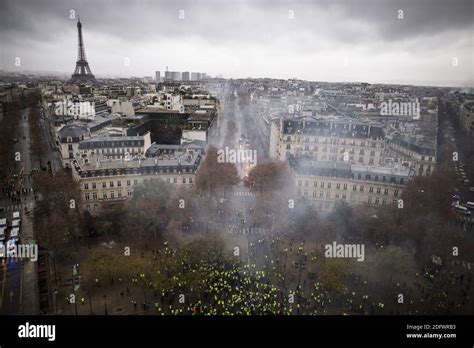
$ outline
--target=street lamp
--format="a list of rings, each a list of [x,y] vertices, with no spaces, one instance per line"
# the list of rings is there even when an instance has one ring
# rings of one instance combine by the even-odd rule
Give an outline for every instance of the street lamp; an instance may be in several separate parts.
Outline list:
[[[53,293],[54,297],[53,295],[53,300],[54,314],[57,314],[57,306],[56,304],[58,291],[56,290],[55,289]]]
[[[109,315],[108,314],[107,308],[106,295],[103,296],[104,302],[104,309],[105,315]]]
[[[75,277],[77,274],[77,269],[75,264],[72,268],[72,290],[74,294],[74,303],[75,315],[78,315],[77,306],[77,302],[75,296],[76,292],[75,281]]]
[[[299,261],[296,261],[294,265],[294,267],[298,269],[298,284],[297,288],[298,292],[297,294],[298,298],[298,302],[299,306],[297,308],[297,315],[301,314],[300,313],[300,308],[301,304],[300,304],[299,300],[301,297],[300,295],[302,291],[301,290],[301,278],[302,270],[306,268],[306,264],[307,256],[303,254]]]

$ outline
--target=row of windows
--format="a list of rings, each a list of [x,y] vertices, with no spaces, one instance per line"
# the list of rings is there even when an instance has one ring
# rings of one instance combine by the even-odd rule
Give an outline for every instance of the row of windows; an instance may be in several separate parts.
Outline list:
[[[141,153],[141,148],[107,148],[105,149],[98,149],[97,148],[96,153],[101,154],[118,154],[127,153],[131,154],[136,153]],[[83,150],[83,153],[87,153],[87,150]]]
[[[114,199],[115,197],[115,192],[113,191],[111,191],[108,193],[104,191],[102,194],[102,199],[106,199],[109,198]],[[92,192],[92,198],[93,200],[97,200],[98,198],[98,193],[96,192]],[[85,192],[84,197],[86,201],[90,200],[91,196],[90,193],[86,193]],[[122,191],[120,190],[121,191],[117,191],[117,198],[121,198],[122,196]],[[127,192],[127,196],[131,196],[133,192],[129,191]]]
[[[425,170],[428,172],[432,172],[431,171],[432,166],[430,165],[428,165],[426,169],[425,169],[424,164],[421,164],[419,167],[419,171],[423,172]]]
[[[375,197],[375,200],[373,197],[369,196],[367,202],[369,204],[373,204],[380,205],[380,201],[383,206],[387,203],[388,199],[387,197],[382,197],[382,199],[379,197]],[[314,193],[313,191],[313,198],[325,199],[331,199],[331,193],[329,192],[324,193],[323,191],[320,191],[319,194],[315,191]],[[336,199],[348,200],[347,199],[347,194],[345,193],[336,193],[334,197]],[[353,193],[350,198],[351,201],[354,202],[356,201],[356,197]],[[308,191],[305,190],[303,195],[304,197],[308,197]],[[393,199],[392,202],[393,204],[397,204],[397,199]],[[298,188],[298,195],[301,195],[301,192]],[[397,194],[398,196],[398,191]]]
[[[327,160],[332,161],[336,161],[337,160],[337,156],[335,155],[331,155],[327,156],[322,154],[321,161],[325,161]],[[311,157],[313,161],[318,161],[318,155],[313,153],[314,152],[302,152],[303,155]],[[358,163],[364,164],[364,157],[359,157]],[[374,165],[374,163],[375,163],[373,158],[370,158],[369,162],[367,163],[370,165]],[[354,156],[352,155],[351,154],[348,161],[353,162],[354,160]],[[344,156],[340,156],[338,160],[340,161],[345,161]],[[301,154],[301,152],[297,152],[297,154]]]
[[[184,184],[188,183],[191,184],[193,183],[193,177],[189,177],[187,181],[185,176],[181,178],[181,183]],[[95,183],[91,183],[91,189],[95,189],[97,188],[97,184]],[[114,186],[114,182],[110,180],[109,184],[109,188],[113,188]],[[87,190],[89,189],[89,183],[85,183],[84,185],[84,189]],[[178,178],[174,177],[172,183],[177,184],[178,182]],[[127,180],[126,182],[126,186],[131,186],[131,180]],[[102,188],[106,188],[107,186],[107,182],[102,182]],[[138,180],[136,179],[132,181],[134,186],[138,184]],[[117,187],[121,187],[121,181],[117,181]],[[167,178],[166,182],[171,183],[171,178]],[[88,192],[87,194],[86,192],[86,197],[90,197]],[[95,194],[96,196],[97,192],[93,192],[93,196]],[[93,198],[97,200],[97,197]],[[86,200],[88,199],[90,198],[86,198]],[[118,196],[121,197],[121,195]],[[113,190],[112,193],[113,195]]]
[[[307,137],[303,138],[303,137],[298,138],[297,136],[294,136],[294,139],[289,135],[287,135],[286,140],[288,142],[292,142],[293,139],[295,142],[319,143],[323,144],[344,145],[350,145],[355,146],[366,147],[366,141],[362,141],[357,144],[355,140],[347,141],[347,144],[345,140],[337,141],[341,138],[331,139],[327,138],[323,138],[319,139],[320,138]],[[377,142],[367,142],[367,146],[373,148],[377,148]],[[380,147],[384,149],[384,142],[380,141]]]
[[[122,185],[122,181],[117,179],[116,184],[117,187],[121,187]],[[102,188],[106,188],[107,186],[107,182],[105,181],[104,180],[101,184]],[[111,188],[115,186],[115,185],[114,181],[109,181],[109,187]],[[96,189],[97,187],[97,183],[91,183],[91,189]],[[89,183],[84,183],[84,189],[87,190],[89,189]],[[126,180],[126,186],[131,186],[131,180]],[[136,179],[133,180],[133,185],[137,185],[138,184],[138,180]]]
[[[419,155],[420,154],[414,151],[408,150],[405,147],[397,145],[398,144],[391,144],[391,148],[392,147],[398,151],[399,151],[410,157],[414,157],[417,155]],[[433,156],[428,156],[428,161],[433,162],[434,160]],[[422,162],[426,160],[426,156],[422,154],[421,158]]]
[[[324,198],[324,195],[327,199],[331,198],[331,192],[327,191],[325,195],[323,191],[319,191],[319,195],[318,196],[318,191],[314,190],[313,193],[313,198]],[[374,191],[374,187],[370,186],[372,187],[369,187],[369,193],[373,193],[380,194],[382,193],[382,191],[380,187],[376,188],[375,193]],[[396,189],[392,192],[394,197],[398,197],[400,193],[398,189]],[[386,195],[390,194],[388,189],[384,189],[383,194]],[[359,192],[364,192],[364,187],[362,184],[359,189]],[[305,189],[303,195],[307,197],[308,195],[308,190]],[[335,194],[335,198],[338,199],[340,194],[337,191]],[[356,185],[354,185],[353,188],[353,192],[357,191]],[[298,195],[301,195],[301,189],[297,190]],[[342,193],[343,197],[345,197],[347,193]]]
[[[73,138],[71,137],[67,137],[66,140],[67,143],[71,143],[73,142]],[[80,138],[80,140],[84,140],[84,135],[81,135]]]
[[[96,212],[98,211],[98,204],[94,204],[93,207],[93,211]],[[91,205],[89,204],[86,205],[86,210],[90,212],[91,210]]]
[[[102,195],[102,199],[108,199],[108,198],[112,199],[116,198],[115,196],[115,192],[113,191],[109,191],[111,192],[103,192]],[[98,197],[97,192],[93,192],[92,194],[92,198],[93,200],[97,200]],[[122,196],[122,191],[117,191],[117,198],[121,198]],[[89,193],[86,193],[85,196],[85,200],[89,200],[90,198],[90,197]],[[127,196],[129,196],[129,198],[132,194],[132,191],[127,191]]]
[[[397,183],[397,179],[393,176],[389,177],[376,175],[372,176],[371,174],[365,174],[364,180],[368,181],[372,181],[378,182],[380,181],[384,183],[388,182],[391,183]],[[399,177],[398,182],[400,185],[404,185],[404,178],[400,178]],[[362,175],[363,174],[359,173],[357,175],[357,180],[362,180]],[[356,177],[354,173],[353,175],[353,179],[355,179]]]
[[[368,197],[368,204],[372,204],[379,205],[380,203],[380,198],[376,196],[374,201],[372,197]],[[381,204],[384,205],[387,203],[387,198],[383,198]],[[396,205],[398,201],[397,199],[393,199],[392,202],[392,204]]]
[[[349,184],[345,183],[341,185],[341,183],[335,183],[335,187],[336,189],[340,189],[347,190]],[[320,188],[325,188],[325,186],[329,189],[333,188],[332,187],[332,183],[330,182],[324,183],[326,182],[321,181],[320,184]],[[352,184],[352,191],[357,191],[357,184]],[[359,188],[360,192],[364,192],[364,185],[359,185]],[[305,179],[304,185],[305,187],[309,187],[309,181]],[[315,181],[313,183],[313,187],[316,188],[318,187],[318,183],[319,182]],[[369,186],[369,192],[373,192],[374,186]],[[377,193],[380,193],[381,189],[381,187],[376,187]],[[302,186],[302,180],[298,180],[298,186]],[[384,189],[385,194],[388,194],[388,188]],[[399,190],[395,190],[396,193]]]
[[[396,183],[396,178],[394,177],[387,178],[386,176],[381,176],[376,175],[372,178],[371,174],[366,174],[365,177],[365,181],[370,181],[386,183],[388,179],[390,183]],[[352,178],[353,179],[362,180],[362,174],[358,173],[357,178],[353,173]],[[326,183],[322,180],[319,184],[321,188],[324,188]],[[304,186],[307,187],[309,186],[310,180],[305,180],[304,182]],[[399,179],[398,183],[402,185],[404,184],[404,178],[399,178]],[[316,180],[314,181],[313,182],[313,187],[318,187],[318,181]],[[298,186],[302,186],[302,181],[300,178],[298,181]],[[331,182],[327,182],[327,187],[331,189]],[[341,183],[336,183],[336,187],[339,188],[340,184]],[[343,184],[345,188],[343,189],[347,189],[347,184]]]
[[[91,148],[104,147],[116,147],[122,146],[120,147],[130,146],[134,147],[137,146],[141,146],[143,145],[143,141],[126,141],[128,142],[123,141],[119,141],[115,142],[113,141],[111,142],[96,142],[90,145]]]
[[[176,184],[178,183],[178,178],[174,177],[173,179],[173,183]],[[193,178],[191,177],[189,177],[188,183],[191,184],[193,183]],[[185,184],[186,184],[186,179],[184,176],[182,179],[182,183]],[[171,178],[167,178],[166,182],[171,183]]]
[[[313,151],[317,152],[319,151],[317,146],[314,146],[312,150],[309,149],[311,148],[307,145],[305,145],[303,150],[305,151]],[[360,149],[359,151],[359,155],[363,156],[365,155],[365,151],[364,149]],[[335,148],[330,148],[329,151],[331,153],[337,153],[337,149]],[[375,151],[374,150],[370,151],[370,157],[375,157]],[[352,149],[347,153],[353,155],[354,155],[356,150]],[[291,150],[291,144],[287,144],[286,147],[287,150]],[[341,148],[343,149],[340,149],[339,153],[343,154],[345,152],[345,148]],[[322,152],[328,152],[327,146],[322,149]],[[296,149],[298,150],[298,145]]]
[[[172,173],[195,173],[197,168],[188,166],[179,168],[177,167],[159,167],[147,166],[149,167],[131,168],[114,169],[106,170],[96,170],[84,171],[81,173],[81,177],[98,177],[105,176],[128,175],[152,175]]]

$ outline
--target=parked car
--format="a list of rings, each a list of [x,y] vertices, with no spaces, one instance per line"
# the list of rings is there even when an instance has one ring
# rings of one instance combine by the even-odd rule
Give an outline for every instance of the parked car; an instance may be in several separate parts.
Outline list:
[[[11,232],[10,233],[10,239],[13,240],[18,241],[19,237],[19,228],[12,228]]]
[[[14,213],[13,211],[12,218],[11,226],[12,228],[16,227],[20,227],[21,221],[20,213],[19,211],[15,211]]]
[[[7,254],[10,258],[12,256],[16,256],[15,254],[16,240],[12,239],[7,240],[6,249]]]
[[[457,212],[463,215],[471,215],[471,211],[467,208],[463,206],[459,205],[457,205],[454,207],[456,211]]]
[[[0,242],[3,242],[6,238],[6,227],[0,227]]]

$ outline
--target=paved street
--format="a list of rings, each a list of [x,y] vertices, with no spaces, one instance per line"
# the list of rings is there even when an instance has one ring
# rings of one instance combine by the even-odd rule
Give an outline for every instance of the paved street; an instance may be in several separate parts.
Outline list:
[[[36,270],[36,263],[29,260],[4,260],[2,266],[1,283],[1,306],[0,313],[5,314],[37,314],[39,312]],[[15,204],[1,205],[6,212],[20,211],[21,219],[20,242],[24,244],[35,239],[31,219],[32,215],[26,213],[25,206],[31,212],[34,205],[33,182],[31,176],[28,175],[33,167],[30,152],[31,143],[28,116],[29,109],[23,109],[20,127],[18,137],[19,141],[16,145],[15,150],[19,151],[21,155],[21,160],[18,164],[17,170],[21,170],[24,174],[22,178],[22,189],[26,189],[27,193],[21,196],[21,204]]]

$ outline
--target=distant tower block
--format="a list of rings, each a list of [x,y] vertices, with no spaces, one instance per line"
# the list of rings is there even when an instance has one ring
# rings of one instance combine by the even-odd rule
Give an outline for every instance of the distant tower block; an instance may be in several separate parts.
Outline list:
[[[89,65],[86,58],[83,39],[82,34],[82,23],[80,22],[80,18],[78,18],[77,26],[78,30],[78,55],[75,70],[69,82],[77,84],[89,84],[93,85],[98,84],[96,80],[90,69]]]

